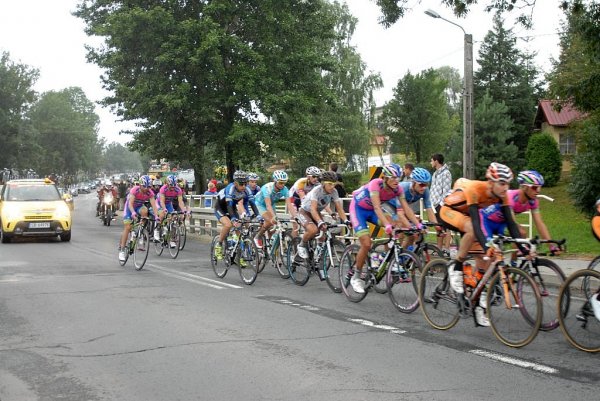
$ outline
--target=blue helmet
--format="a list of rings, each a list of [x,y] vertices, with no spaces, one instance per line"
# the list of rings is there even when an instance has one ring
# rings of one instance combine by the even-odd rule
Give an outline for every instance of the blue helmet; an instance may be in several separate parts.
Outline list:
[[[140,186],[147,188],[151,187],[152,182],[151,178],[147,175],[144,175],[140,177],[139,182]]]
[[[395,177],[402,178],[403,172],[402,174],[402,169],[399,165],[395,164],[390,164],[382,167],[382,175],[385,177]]]
[[[177,182],[177,177],[174,175],[168,175],[166,181],[169,186],[176,186]]]
[[[427,183],[431,182],[431,175],[429,171],[425,169],[420,167],[416,167],[411,174],[411,178],[413,181],[423,183]]]
[[[517,175],[517,180],[520,185],[535,185],[544,186],[544,179],[542,175],[538,172],[534,170],[525,170],[527,171],[522,171]]]

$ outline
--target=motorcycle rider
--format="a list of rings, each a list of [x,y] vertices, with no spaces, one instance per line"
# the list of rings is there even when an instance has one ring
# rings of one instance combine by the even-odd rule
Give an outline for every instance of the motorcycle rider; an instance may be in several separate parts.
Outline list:
[[[98,199],[97,207],[96,212],[96,216],[100,216],[100,207],[104,199],[104,197],[107,193],[111,193],[113,197],[113,203],[116,202],[117,198],[117,192],[115,188],[113,188],[112,182],[108,180],[106,180],[101,188],[97,191]]]

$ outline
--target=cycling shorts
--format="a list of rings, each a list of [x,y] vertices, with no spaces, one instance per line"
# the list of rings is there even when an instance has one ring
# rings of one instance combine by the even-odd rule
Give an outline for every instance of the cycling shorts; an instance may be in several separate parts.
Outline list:
[[[227,217],[231,219],[234,218],[239,218],[239,216],[237,212],[237,208],[234,208],[234,216],[230,216],[228,212],[227,211],[222,209],[221,204],[220,202],[216,202],[215,205],[215,212],[214,214],[218,221],[223,217]]]
[[[126,206],[125,211],[123,216],[123,220],[125,224],[130,224],[132,221],[132,213],[130,208]],[[140,211],[142,208],[146,208],[146,206],[142,204],[142,205],[139,206],[135,208],[135,213],[138,215],[140,215]]]
[[[365,235],[369,235],[369,228],[367,223],[369,222],[376,225],[382,225],[379,221],[376,214],[374,210],[370,210],[362,208],[356,204],[355,199],[352,199],[349,208],[351,222],[353,226],[355,236],[358,237]]]
[[[464,214],[449,207],[444,205],[440,208],[438,216],[438,222],[439,222],[448,229],[458,232],[462,235],[465,233],[467,225],[472,225],[472,221],[470,216]],[[481,245],[476,239],[468,253],[483,253],[483,249]]]

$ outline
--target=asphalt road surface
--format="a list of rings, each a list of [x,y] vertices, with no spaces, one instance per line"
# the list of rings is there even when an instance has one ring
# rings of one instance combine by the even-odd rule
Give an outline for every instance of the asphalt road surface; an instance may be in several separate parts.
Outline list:
[[[503,346],[488,328],[475,328],[471,319],[464,319],[454,328],[443,333],[428,326],[419,310],[407,316],[396,311],[387,296],[371,292],[361,303],[353,304],[313,277],[303,288],[281,279],[273,268],[267,267],[252,286],[243,285],[236,270],[231,270],[224,279],[218,279],[210,269],[207,240],[192,236],[177,259],[151,254],[143,271],[135,271],[130,260],[124,268],[117,261],[117,243],[122,227],[121,222],[106,228],[94,216],[95,200],[93,194],[76,197],[72,242],[63,244],[58,240],[25,240],[0,245],[0,401],[59,400],[345,400],[594,400],[600,393],[600,356],[580,352],[568,344],[560,331],[541,332],[531,344],[518,350]]]

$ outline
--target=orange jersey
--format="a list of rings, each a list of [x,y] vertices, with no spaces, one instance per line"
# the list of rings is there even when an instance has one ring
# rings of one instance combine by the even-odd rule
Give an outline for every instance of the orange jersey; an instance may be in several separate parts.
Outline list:
[[[592,226],[593,233],[598,240],[600,240],[600,215],[597,215],[593,217],[591,222]]]
[[[464,178],[460,178],[455,183],[452,192],[444,198],[443,205],[467,215],[469,212],[469,206],[473,205],[477,205],[479,209],[484,208],[495,203],[502,203],[502,205],[509,205],[507,196],[506,195],[502,198],[498,198],[489,191],[489,183],[485,181],[469,180]]]

